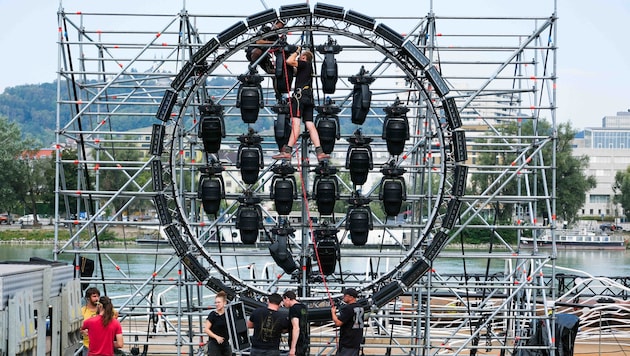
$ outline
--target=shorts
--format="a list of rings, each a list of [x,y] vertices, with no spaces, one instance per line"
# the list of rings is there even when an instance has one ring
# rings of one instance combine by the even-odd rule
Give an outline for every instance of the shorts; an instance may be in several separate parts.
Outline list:
[[[313,97],[312,90],[308,89],[309,90],[302,90],[300,95],[296,89],[296,91],[291,98],[291,113],[293,117],[300,117],[303,122],[312,122],[314,113],[314,101]]]

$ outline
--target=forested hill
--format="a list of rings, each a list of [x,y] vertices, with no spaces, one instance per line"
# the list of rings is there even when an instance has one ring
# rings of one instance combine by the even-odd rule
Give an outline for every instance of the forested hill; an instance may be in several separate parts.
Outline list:
[[[31,137],[37,139],[43,147],[50,147],[55,141],[57,86],[56,82],[37,84],[29,84],[6,88],[0,96],[0,116],[6,117],[12,122],[17,122],[20,126],[24,137]],[[148,126],[146,120],[133,119],[120,121],[121,126],[117,126],[117,131],[126,131]],[[361,127],[365,134],[380,134],[382,130],[382,122],[378,120],[367,120]],[[341,135],[350,135],[357,127],[348,120],[341,120]],[[260,120],[253,127],[256,131],[271,130],[274,123]],[[140,107],[136,108],[132,106],[125,109],[130,112],[139,112],[147,109]],[[245,132],[245,124],[231,127],[239,132]],[[62,112],[61,117],[66,118],[71,114],[68,112]],[[214,77],[210,84],[219,86],[226,83],[214,83]],[[375,110],[382,115],[382,109]],[[219,95],[221,93],[211,93]]]
[[[10,121],[19,123],[24,136],[29,136],[38,139],[43,146],[48,147],[54,142],[54,134],[56,119],[56,110],[57,84],[53,81],[52,83],[32,84],[6,88],[4,92],[0,95],[0,116],[6,116]]]

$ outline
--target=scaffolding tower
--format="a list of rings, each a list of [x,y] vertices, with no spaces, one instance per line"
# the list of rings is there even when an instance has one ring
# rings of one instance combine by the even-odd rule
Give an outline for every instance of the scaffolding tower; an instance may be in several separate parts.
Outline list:
[[[94,262],[94,270],[77,268],[82,283],[98,286],[114,300],[125,329],[126,344],[162,354],[193,354],[204,344],[203,324],[216,292],[224,289],[233,302],[242,302],[248,311],[263,304],[269,293],[296,290],[309,309],[312,354],[332,354],[337,336],[330,320],[330,304],[340,301],[344,287],[359,289],[366,316],[364,348],[380,354],[475,354],[479,348],[503,354],[549,347],[531,341],[541,334],[553,341],[556,297],[554,250],[523,249],[521,238],[555,230],[556,74],[556,8],[538,16],[465,17],[446,16],[416,4],[396,17],[384,17],[328,4],[293,4],[267,9],[264,3],[258,11],[222,14],[212,9],[183,8],[173,14],[59,11],[59,49],[55,256],[81,265],[87,260]],[[280,76],[263,71],[267,59],[274,60],[300,47],[315,53],[313,89],[318,128],[330,147],[331,160],[318,162],[306,134],[302,134],[291,162],[272,159],[288,118],[287,92],[276,98]],[[255,42],[271,34],[277,37],[258,61],[250,64],[245,53]],[[469,237],[482,236],[483,248],[470,248]],[[58,239],[61,229],[71,231],[68,241]],[[110,244],[113,232],[124,242]]]

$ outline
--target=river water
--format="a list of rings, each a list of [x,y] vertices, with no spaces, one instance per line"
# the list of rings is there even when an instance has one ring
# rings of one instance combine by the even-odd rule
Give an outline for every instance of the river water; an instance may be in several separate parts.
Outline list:
[[[596,250],[560,250],[556,259],[557,273],[563,273],[572,274],[572,269],[578,270],[594,276],[620,277],[619,276],[630,276],[630,251]],[[462,274],[465,269],[467,273],[484,273],[487,267],[491,273],[502,272],[505,268],[503,259],[472,258],[464,260],[456,257],[438,257],[434,264],[435,270],[442,274]],[[31,257],[38,257],[52,260],[53,256],[51,245],[13,244],[1,244],[0,249],[0,261],[26,261]],[[172,256],[150,254],[154,247],[140,247],[134,246],[134,250],[147,249],[147,254],[128,254],[119,265],[122,270],[129,269],[134,271],[145,270],[149,273],[154,270],[155,266],[159,265]],[[65,261],[71,261],[72,255],[66,254],[59,258]],[[362,266],[354,266],[349,261],[343,268],[362,268]],[[447,256],[451,256],[457,251],[445,251]]]

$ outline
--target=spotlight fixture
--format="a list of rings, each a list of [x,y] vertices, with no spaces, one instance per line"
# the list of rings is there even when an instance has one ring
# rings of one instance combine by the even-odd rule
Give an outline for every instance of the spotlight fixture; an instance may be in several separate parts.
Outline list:
[[[260,203],[261,199],[248,190],[244,192],[244,194],[237,199],[241,203],[236,213],[236,220],[235,227],[239,230],[242,243],[247,244],[255,244],[258,238],[259,230],[263,228],[263,216],[262,209],[258,204]]]
[[[369,31],[373,30],[376,22],[374,18],[365,15],[357,12],[353,10],[348,10],[345,17],[345,21],[351,24],[365,29]]]
[[[375,28],[374,32],[378,35],[389,41],[396,46],[399,47],[402,45],[404,39],[402,35],[388,26],[382,23],[381,23]]]
[[[281,150],[287,144],[290,137],[291,131],[291,122],[290,107],[288,101],[284,98],[280,98],[275,105],[271,107],[272,111],[277,114],[276,118],[274,121],[274,134],[277,145],[279,150]]]
[[[262,88],[260,84],[264,78],[254,72],[250,72],[248,75],[239,75],[237,78],[241,83],[238,88],[235,106],[241,110],[241,117],[244,123],[249,124],[254,123],[257,121],[259,113],[259,109],[264,108],[264,100]]]
[[[319,162],[319,163],[315,170],[315,176],[313,184],[313,199],[315,199],[318,210],[321,215],[329,215],[333,213],[335,204],[340,197],[339,188],[338,189],[339,184],[336,175],[337,170],[334,166],[330,166],[327,160]]]
[[[212,38],[194,54],[191,59],[195,64],[199,64],[205,61],[209,55],[217,49],[220,45],[219,41],[215,38]]]
[[[246,22],[250,29],[277,20],[277,14],[275,9],[270,8],[247,17]]]
[[[346,157],[346,163],[345,167],[350,170],[351,181],[356,185],[361,185],[365,183],[369,172],[373,167],[372,153],[370,145],[372,138],[364,137],[360,129],[355,131],[354,135],[346,140],[350,143]]]
[[[315,242],[315,253],[317,254],[314,259],[318,262],[320,272],[325,275],[330,275],[334,273],[337,261],[340,261],[340,249],[337,237],[337,232],[339,231],[335,226],[327,224],[329,222],[324,222],[320,227],[314,230]]]
[[[222,105],[216,104],[209,98],[207,104],[199,106],[200,120],[199,124],[198,135],[202,140],[205,153],[216,153],[219,151],[222,139],[226,137],[224,118],[224,111]]]
[[[207,166],[200,168],[199,170],[201,174],[199,180],[198,197],[202,202],[204,212],[209,215],[214,215],[216,217],[220,209],[221,200],[225,198],[225,187],[223,178],[221,173],[224,169],[220,163],[220,162],[213,161]]]
[[[352,94],[353,100],[351,108],[351,119],[352,123],[359,125],[363,124],[370,109],[372,93],[368,86],[376,79],[369,75],[368,75],[363,65],[360,70],[359,74],[348,78],[348,79],[354,86]]]
[[[346,228],[350,233],[351,242],[356,246],[362,246],[366,244],[368,240],[368,236],[369,232],[373,227],[371,210],[369,206],[370,199],[366,197],[362,197],[355,194],[352,198],[348,199],[349,206],[346,216]]]
[[[274,242],[269,247],[270,254],[278,266],[283,269],[285,273],[290,274],[298,269],[298,265],[294,259],[288,247],[288,236],[294,234],[295,229],[288,226],[288,222],[286,219],[283,225],[272,228],[271,230]]]
[[[296,169],[292,167],[289,163],[284,162],[284,163],[275,166],[272,170],[275,174],[272,180],[271,184],[270,199],[274,199],[275,209],[280,216],[285,216],[290,214],[294,200],[298,198],[297,185],[294,175]]]
[[[425,71],[425,73],[428,79],[433,85],[438,95],[442,97],[451,92],[446,83],[440,74],[435,66],[431,66],[430,68]]]
[[[217,35],[217,39],[220,44],[223,45],[241,35],[247,32],[248,29],[246,24],[242,21],[238,21],[238,22],[228,28]]]
[[[467,152],[465,132],[462,130],[456,130],[452,132],[452,137],[451,141],[453,154],[455,162],[462,162],[467,160]]]
[[[461,118],[454,98],[451,97],[444,100],[443,103],[444,113],[447,120],[448,125],[451,130],[459,129],[462,125]]]
[[[320,3],[316,3],[314,7],[313,12],[314,16],[324,18],[328,18],[336,20],[344,20],[344,11],[343,7],[328,4]]]
[[[160,105],[156,114],[156,118],[164,122],[170,121],[171,117],[171,113],[177,99],[177,92],[168,88],[164,93]]]
[[[424,68],[430,64],[430,60],[424,54],[414,43],[410,41],[406,41],[402,46],[403,49],[407,54],[410,57],[418,64],[423,68]]]
[[[341,110],[330,97],[326,97],[324,105],[316,106],[315,109],[318,113],[315,120],[315,124],[320,140],[320,146],[325,153],[329,154],[333,151],[336,140],[340,139],[340,128],[339,119],[337,115]]]
[[[165,132],[165,126],[158,124],[152,124],[152,132],[149,151],[152,155],[157,156],[161,156],[163,149],[163,143]]]
[[[254,184],[258,178],[259,171],[264,167],[263,154],[262,148],[260,144],[263,140],[263,138],[256,134],[254,130],[250,128],[248,134],[244,134],[238,137],[240,143],[237,153],[237,157],[236,168],[240,169],[243,181],[247,184]]]
[[[322,63],[321,72],[322,91],[326,94],[333,94],[336,89],[336,83],[338,79],[338,69],[337,62],[334,55],[341,52],[342,48],[329,34],[327,44],[317,46],[315,50],[324,55],[324,59]]]
[[[394,160],[384,165],[381,171],[383,175],[380,186],[379,199],[382,201],[385,213],[389,217],[398,215],[400,213],[402,206],[402,202],[406,200],[406,186],[404,177],[402,176],[406,171],[405,169],[395,166]]]
[[[404,150],[404,144],[410,137],[408,120],[406,114],[410,109],[405,106],[403,106],[398,97],[396,98],[393,104],[386,107],[384,110],[386,114],[385,119],[383,124],[382,137],[386,142],[387,148],[390,155],[400,155]]]

